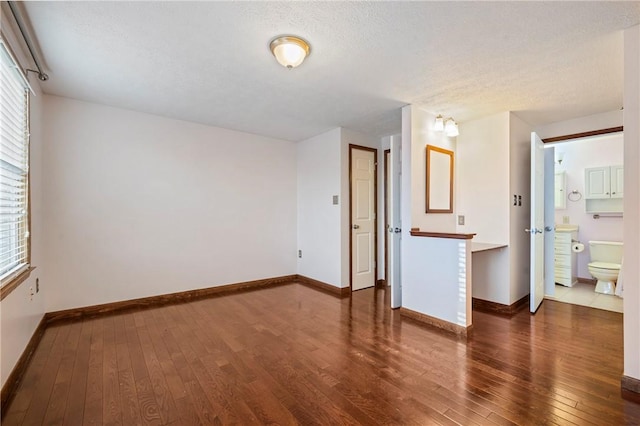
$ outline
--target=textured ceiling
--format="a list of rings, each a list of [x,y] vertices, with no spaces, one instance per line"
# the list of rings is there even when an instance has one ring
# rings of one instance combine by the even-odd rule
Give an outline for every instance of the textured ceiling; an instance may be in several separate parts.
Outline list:
[[[42,85],[47,93],[294,141],[298,141],[342,125],[379,136],[400,131],[400,106],[416,103],[429,111],[449,115],[461,122],[510,109],[534,126],[621,108],[622,104],[623,72],[623,29],[639,23],[640,2],[24,2],[24,8],[42,52],[50,80]],[[313,49],[304,65],[290,72],[278,64],[267,47],[273,36],[290,33],[308,39]]]

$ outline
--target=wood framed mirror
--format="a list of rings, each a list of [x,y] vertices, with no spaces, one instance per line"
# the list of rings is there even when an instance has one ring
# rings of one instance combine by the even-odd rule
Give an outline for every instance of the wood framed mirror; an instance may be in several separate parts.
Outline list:
[[[426,145],[426,213],[453,213],[453,191],[454,155],[453,151],[430,145]]]

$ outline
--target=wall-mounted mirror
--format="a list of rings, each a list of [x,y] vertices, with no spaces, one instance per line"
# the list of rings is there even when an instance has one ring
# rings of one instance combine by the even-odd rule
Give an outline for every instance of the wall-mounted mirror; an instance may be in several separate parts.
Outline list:
[[[453,185],[454,159],[453,152],[445,149],[430,145],[427,145],[426,150],[426,213],[453,213]]]

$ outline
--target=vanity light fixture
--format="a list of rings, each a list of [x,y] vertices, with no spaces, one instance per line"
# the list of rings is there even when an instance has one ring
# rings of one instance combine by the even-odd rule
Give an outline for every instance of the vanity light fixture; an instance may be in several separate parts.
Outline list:
[[[434,124],[434,130],[438,132],[444,131],[447,136],[452,137],[458,136],[459,134],[458,126],[454,119],[451,117],[445,119],[440,114],[436,116]]]
[[[434,128],[435,131],[444,131],[444,120],[442,116],[442,115],[439,114],[435,119]]]
[[[270,42],[270,50],[278,62],[285,67],[289,69],[292,69],[300,65],[310,53],[310,46],[306,41],[296,36],[288,35],[277,37]]]
[[[452,118],[448,118],[446,121],[445,128],[445,134],[450,137],[455,137],[459,135],[458,125],[457,124]]]

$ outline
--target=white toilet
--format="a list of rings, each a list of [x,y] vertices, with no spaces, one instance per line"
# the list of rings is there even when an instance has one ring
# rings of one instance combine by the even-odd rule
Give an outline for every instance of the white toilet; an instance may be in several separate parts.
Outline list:
[[[588,265],[588,269],[591,275],[598,280],[595,288],[595,292],[614,295],[615,291],[615,285],[618,278],[623,256],[623,242],[598,241],[589,241],[590,253],[591,261]]]

